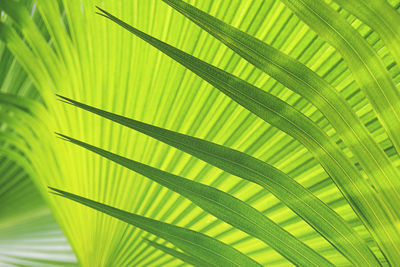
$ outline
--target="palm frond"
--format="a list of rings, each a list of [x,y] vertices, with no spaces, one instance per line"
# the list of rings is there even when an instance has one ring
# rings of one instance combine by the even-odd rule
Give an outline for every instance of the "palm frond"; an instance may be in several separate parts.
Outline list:
[[[70,199],[107,214],[147,231],[168,241],[184,251],[201,259],[214,266],[262,266],[250,258],[231,247],[217,240],[200,233],[151,219],[124,211],[86,198],[63,191],[58,189],[50,188],[55,193],[63,197]]]
[[[288,261],[264,242],[214,217],[180,195],[102,158],[57,140],[53,132],[65,133],[126,158],[134,158],[146,165],[220,190],[256,209],[308,247],[335,265],[364,264],[361,254],[374,263],[376,256],[380,264],[395,264],[399,259],[395,244],[398,237],[396,201],[398,180],[397,123],[393,125],[397,112],[399,69],[396,65],[396,34],[388,34],[388,30],[396,30],[397,25],[385,25],[380,15],[387,11],[391,21],[397,21],[398,1],[368,3],[354,0],[339,4],[356,16],[359,20],[332,1],[272,1],[251,0],[163,1],[194,20],[194,24],[159,0],[103,1],[101,7],[135,28],[137,33],[180,61],[183,67],[95,13],[99,1],[89,0],[48,1],[37,0],[33,9],[13,0],[1,1],[0,37],[31,79],[27,82],[7,78],[5,84],[24,84],[26,93],[31,80],[42,98],[29,101],[7,94],[0,95],[2,127],[6,127],[0,138],[9,144],[2,150],[36,175],[31,177],[45,199],[83,266],[178,266],[183,263],[161,249],[155,250],[142,240],[153,236],[101,213],[48,194],[48,186],[86,196],[133,214],[195,231],[222,242],[262,265],[290,265]],[[303,192],[345,227],[353,239],[353,249],[338,240],[316,220],[326,215],[306,219],[299,216],[302,210],[287,206],[290,202],[231,172],[198,155],[194,157],[110,121],[95,117],[56,101],[54,92],[128,118],[135,118],[138,125],[157,126],[167,134],[183,133],[175,137],[197,137],[208,141],[210,151],[219,144],[265,166]],[[265,122],[265,109],[247,97],[266,99],[270,106],[298,126],[299,135],[275,113]],[[239,101],[239,105],[218,91],[213,86]],[[227,84],[234,87],[239,81],[242,90],[234,91]],[[216,40],[197,27],[195,23],[213,35]],[[273,64],[292,70],[288,74]],[[350,9],[362,2],[361,9]],[[247,95],[236,95],[246,89]],[[358,254],[354,247],[363,248]],[[18,148],[17,154],[10,147]]]

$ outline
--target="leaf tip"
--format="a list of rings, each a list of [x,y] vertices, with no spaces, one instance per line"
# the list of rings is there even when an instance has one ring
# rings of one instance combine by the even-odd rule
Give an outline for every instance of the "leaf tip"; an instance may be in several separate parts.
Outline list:
[[[98,12],[95,13],[102,16],[103,16],[107,18],[109,18],[109,17],[111,14],[100,7],[96,5],[96,7],[98,11]]]
[[[58,189],[50,186],[48,186],[49,192],[50,193],[56,195],[63,196],[65,195],[63,195],[64,191]]]
[[[55,132],[55,135],[59,138],[66,141],[71,141],[69,140],[72,139],[67,136],[60,133]]]
[[[65,103],[73,105],[74,103],[72,99],[68,98],[58,94],[56,94],[56,95],[58,99],[56,100],[58,100]]]

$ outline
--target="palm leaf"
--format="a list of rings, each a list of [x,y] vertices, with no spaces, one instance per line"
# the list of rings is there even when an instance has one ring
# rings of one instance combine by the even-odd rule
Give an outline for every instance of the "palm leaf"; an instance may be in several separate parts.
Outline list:
[[[276,79],[288,88],[307,99],[320,110],[333,126],[340,137],[350,149],[373,183],[375,188],[384,199],[391,207],[391,213],[398,215],[399,210],[394,203],[400,200],[400,174],[384,152],[369,133],[343,96],[342,97],[338,91],[309,68],[274,48],[247,34],[223,22],[180,0],[166,0],[164,1],[182,13],[255,66]]]
[[[217,240],[197,232],[158,221],[121,210],[92,200],[54,188],[50,188],[54,193],[102,212],[147,231],[168,241],[184,251],[201,259],[214,266],[262,266],[253,260],[235,249]]]
[[[367,1],[353,0],[349,1],[339,0],[334,0],[339,4],[373,29],[378,34],[389,50],[398,65],[400,61],[400,47],[399,43],[400,39],[400,27],[399,29],[400,16],[396,10],[388,2],[383,0],[371,1]]]
[[[278,99],[236,77],[214,67],[142,32],[127,24],[104,10],[99,9],[105,16],[165,53],[194,72],[237,102],[263,119],[291,135],[307,147],[333,179],[358,215],[362,218],[365,225],[373,234],[380,246],[391,259],[395,261],[400,252],[396,244],[399,240],[396,227],[391,224],[391,218],[381,206],[388,205],[375,196],[372,189],[339,151],[335,146],[324,133],[299,113]],[[382,229],[383,232],[377,233],[374,229]]]
[[[114,114],[94,108],[70,99],[62,97],[63,100],[67,101],[76,106],[94,113],[141,132],[193,155],[226,171],[262,186],[266,189],[270,191],[308,222],[318,231],[338,248],[353,261],[358,262],[363,262],[367,264],[376,260],[373,255],[364,243],[341,218],[315,197],[308,191],[289,177],[267,164],[238,151],[217,145],[210,142],[170,131]]]
[[[141,174],[158,183],[176,192],[189,199],[207,212],[241,230],[263,241],[292,262],[297,265],[330,265],[330,263],[314,251],[255,209],[234,197],[219,190],[189,180],[128,159],[117,155],[64,135],[59,135],[64,139],[87,149],[113,161],[129,169]],[[369,252],[367,246],[359,246]],[[358,238],[358,242],[362,243],[361,239]],[[347,226],[346,230],[351,229]],[[346,235],[341,237],[348,238]],[[373,259],[372,253],[370,253]]]
[[[160,244],[156,242],[152,241],[148,239],[144,239],[145,242],[156,249],[163,251],[163,252],[181,260],[184,262],[189,264],[193,266],[199,266],[199,267],[208,265],[207,264],[207,262],[202,261],[199,259],[187,254],[178,251],[174,249]]]
[[[32,114],[40,114],[37,91],[32,82],[4,44],[0,44],[0,63],[2,67],[0,71],[0,196],[0,266],[42,266],[46,267],[55,266],[77,266],[77,260],[68,242],[55,219],[35,180],[38,175],[28,155],[33,150],[28,139],[33,136],[29,126],[33,123],[36,127],[40,124]],[[5,22],[9,21],[8,17]]]
[[[386,131],[397,151],[400,152],[400,132],[398,128],[400,121],[399,108],[396,103],[400,101],[400,95],[384,65],[375,51],[345,19],[337,14],[330,6],[321,1],[285,0],[283,2],[304,22],[319,34],[323,38],[337,49],[346,61],[355,79],[373,107],[380,122]]]
[[[1,38],[28,74],[43,98],[37,102],[38,109],[26,103],[29,108],[21,112],[14,108],[24,106],[18,99],[7,99],[0,119],[4,119],[2,126],[8,127],[0,139],[22,150],[21,164],[39,174],[32,177],[49,203],[77,256],[82,266],[106,266],[110,265],[133,266],[176,266],[182,263],[159,250],[155,250],[142,241],[142,232],[99,212],[91,212],[70,202],[47,196],[47,185],[95,198],[112,206],[204,233],[236,248],[264,265],[289,265],[286,260],[263,243],[214,218],[177,194],[105,160],[56,140],[52,132],[67,132],[84,140],[89,140],[99,147],[111,147],[117,154],[137,157],[146,164],[219,188],[257,208],[337,266],[348,266],[349,262],[305,222],[267,191],[169,147],[104,120],[99,120],[55,101],[54,92],[80,99],[109,111],[156,125],[234,148],[274,165],[288,174],[332,208],[351,225],[384,264],[386,260],[375,243],[386,236],[378,225],[371,236],[327,175],[308,151],[291,137],[260,120],[175,63],[94,14],[95,0],[81,0],[58,1],[36,0],[36,8],[24,11],[16,1],[6,0],[0,3],[16,22],[10,23],[8,14],[1,13]],[[159,0],[101,2],[108,10],[141,29],[231,73],[277,96],[318,124],[322,132],[326,132],[334,146],[349,164],[355,164],[356,181],[368,175],[367,185],[374,195],[376,191],[391,194],[390,183],[397,181],[389,173],[399,163],[397,154],[364,95],[358,88],[340,55],[293,15],[291,11],[278,1],[210,1],[190,2],[198,8],[276,48],[310,68],[339,91],[346,99],[346,120],[350,118],[350,105],[360,119],[354,121],[355,135],[333,123],[333,117],[326,108],[324,116],[310,103],[319,104],[311,95],[308,101],[286,89],[280,79],[271,79],[198,29]],[[337,9],[335,16],[345,18],[379,54],[395,83],[399,81],[398,70],[382,41],[381,28],[372,27],[381,35],[381,39],[364,24],[350,16],[330,1],[330,5]],[[384,159],[380,148],[377,155],[365,156],[378,143],[392,161],[378,165],[359,166],[361,155],[348,145],[352,138],[356,145],[368,144],[367,139],[357,138],[365,135],[359,121],[366,126],[376,142],[363,151],[365,159]],[[384,194],[380,193],[371,198],[366,194],[367,200],[378,198],[378,206],[387,211],[393,206]],[[396,231],[396,219],[390,217],[391,210],[385,224]],[[19,137],[9,137],[15,126]],[[380,172],[390,178],[375,180]],[[5,147],[4,152],[14,157],[13,151]],[[20,258],[19,264],[30,264],[24,259]],[[376,14],[386,12],[383,7]],[[5,84],[15,83],[11,78]],[[343,135],[344,131],[350,133],[349,137]],[[388,189],[380,186],[388,183]]]

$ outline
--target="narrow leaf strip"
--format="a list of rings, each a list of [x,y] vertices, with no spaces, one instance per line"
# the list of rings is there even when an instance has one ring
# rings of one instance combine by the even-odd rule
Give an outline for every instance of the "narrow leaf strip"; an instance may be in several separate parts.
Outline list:
[[[344,17],[339,14],[323,1],[299,0],[281,0],[288,7],[302,20],[322,38],[335,47],[345,60],[352,73],[354,78],[367,97],[373,107],[378,118],[391,140],[398,153],[400,153],[400,94],[381,60],[375,51],[359,33],[348,23]]]
[[[366,244],[351,228],[344,220],[306,189],[299,184],[294,180],[270,165],[241,152],[200,139],[192,137],[157,127],[101,110],[64,97],[61,98],[76,106],[89,111],[136,130],[197,157],[230,173],[237,176],[260,185],[272,193],[318,231],[323,236],[336,247],[341,250],[343,254],[356,254],[359,261],[366,256],[368,260],[364,260],[368,265],[373,262],[377,262],[374,256]]]
[[[179,227],[128,212],[64,191],[50,187],[53,193],[72,200],[114,217],[166,240],[185,252],[198,257],[203,260],[208,262],[213,266],[261,266],[260,264],[233,248],[217,240],[203,234],[187,229]]]
[[[382,149],[374,140],[366,128],[354,112],[349,104],[337,90],[314,72],[301,63],[276,49],[249,35],[180,0],[162,0],[190,19],[252,64],[274,78],[288,88],[307,99],[320,110],[332,125],[340,137],[350,149],[365,171],[379,193],[388,205],[391,213],[400,218],[400,210],[397,203],[400,203],[400,173]],[[350,2],[346,0],[342,2]]]
[[[148,243],[148,244],[156,249],[157,249],[178,259],[179,259],[184,262],[197,267],[204,267],[209,265],[209,263],[197,258],[187,254],[181,252],[158,243],[144,238],[144,241]]]
[[[59,70],[55,71],[57,70],[52,66],[62,66],[57,58],[55,54],[50,46],[44,38],[32,20],[30,15],[27,9],[24,5],[19,2],[13,1],[0,1],[0,9],[2,9],[18,24],[19,28],[24,34],[24,36],[32,49],[34,54],[40,57],[44,64],[43,65],[51,76],[51,78],[55,80],[59,79],[60,74]]]
[[[141,174],[158,183],[178,193],[187,198],[204,210],[218,218],[247,233],[261,240],[274,249],[283,256],[298,266],[314,265],[315,266],[327,266],[332,265],[328,261],[282,228],[266,217],[262,213],[236,198],[226,193],[212,187],[177,176],[115,154],[72,138],[58,134],[64,139],[87,149],[113,161],[129,169]]]
[[[198,59],[149,35],[142,32],[103,10],[99,9],[102,15],[115,22],[169,56],[198,75],[235,101],[264,120],[287,133],[300,142],[311,152],[335,182],[349,203],[371,233],[385,254],[390,254],[394,261],[400,263],[400,249],[398,245],[400,241],[397,225],[393,224],[394,218],[388,214],[385,208],[385,203],[378,198],[375,192],[359,173],[340,149],[316,124],[285,102],[274,96],[228,73]]]
[[[334,0],[340,5],[373,29],[381,38],[389,50],[397,64],[400,65],[400,14],[385,0],[376,0],[372,1],[364,0]]]

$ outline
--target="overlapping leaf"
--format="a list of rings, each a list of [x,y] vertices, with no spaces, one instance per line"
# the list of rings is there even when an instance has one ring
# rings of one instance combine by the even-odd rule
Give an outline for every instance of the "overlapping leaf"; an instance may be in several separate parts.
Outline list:
[[[202,261],[199,259],[187,254],[181,252],[169,247],[165,246],[154,241],[152,241],[148,239],[144,239],[144,241],[148,243],[148,244],[156,249],[163,251],[163,252],[181,260],[184,262],[189,264],[193,266],[199,266],[197,267],[207,266],[207,262]]]
[[[82,204],[107,214],[128,223],[140,228],[162,238],[168,241],[185,252],[197,257],[213,266],[262,266],[237,250],[215,239],[203,234],[194,231],[169,224],[124,211],[80,196],[57,189],[51,188],[54,193]]]
[[[377,32],[391,53],[397,64],[400,64],[400,14],[385,0],[366,1],[362,0],[335,0],[340,6],[346,9]]]
[[[335,47],[341,54],[352,72],[354,78],[363,90],[369,101],[374,108],[376,114],[398,152],[400,151],[400,93],[396,88],[393,81],[378,55],[373,49],[349,23],[329,6],[322,1],[300,0],[282,0],[286,5],[321,37]]]
[[[207,212],[241,230],[263,241],[270,246],[297,265],[320,265],[329,266],[330,263],[314,251],[287,232],[278,225],[266,217],[260,212],[245,203],[230,195],[214,188],[168,173],[120,156],[64,135],[59,135],[64,139],[87,149],[113,161],[129,169],[139,173],[160,184],[176,192],[189,199]],[[354,235],[338,217],[334,215],[332,211],[328,211],[334,216],[330,216],[340,223],[346,234]],[[357,241],[361,243],[360,248],[368,251],[367,246],[362,247],[362,242],[359,238]],[[324,210],[329,210],[323,206]],[[341,237],[348,238],[346,235]]]
[[[94,102],[118,113],[133,114],[141,120],[165,127],[173,127],[178,131],[188,129],[190,135],[204,135],[206,139],[224,142],[229,146],[242,139],[245,145],[240,148],[289,171],[295,179],[301,178],[305,185],[351,221],[352,225],[370,244],[376,253],[376,247],[353,214],[347,217],[352,211],[339,194],[331,194],[333,186],[310,158],[309,154],[289,137],[271,128],[254,126],[255,119],[240,108],[218,96],[214,91],[208,96],[209,91],[198,78],[194,83],[190,76],[176,70],[162,73],[174,65],[159,57],[158,53],[150,54],[140,42],[131,43],[130,39],[116,27],[102,27],[107,24],[93,15],[94,0],[51,1],[37,0],[38,7],[42,14],[49,32],[53,39],[48,46],[43,46],[32,25],[19,23],[21,32],[16,33],[12,28],[2,24],[1,38],[7,41],[9,47],[28,72],[44,96],[46,106],[54,105],[53,90],[62,90],[64,94]],[[345,65],[335,53],[301,23],[277,1],[201,1],[195,4],[200,8],[238,26],[251,34],[255,33],[269,43],[299,58],[310,66],[321,66],[321,72],[342,91],[368,128],[391,157],[395,153],[375,118],[368,108],[360,109],[366,102],[356,85],[352,84]],[[27,155],[41,173],[40,183],[82,190],[93,197],[106,199],[114,204],[134,206],[133,211],[140,209],[148,211],[149,217],[160,214],[161,220],[167,219],[189,226],[201,221],[205,214],[191,215],[193,204],[186,207],[182,213],[177,214],[173,210],[180,207],[183,202],[181,197],[170,207],[170,193],[159,195],[159,186],[152,192],[152,185],[146,179],[137,183],[121,181],[122,174],[117,168],[91,160],[91,153],[84,155],[55,147],[49,150],[42,150],[30,139],[34,150]],[[64,225],[67,234],[74,237],[72,243],[83,265],[101,265],[105,264],[130,265],[170,263],[177,264],[170,257],[167,261],[157,252],[142,244],[141,231],[124,230],[122,226],[100,214],[89,216],[79,208],[54,198],[53,208],[59,215],[63,213],[74,213],[75,217],[61,216],[60,222]],[[252,83],[259,73],[237,57],[231,58],[224,48],[206,38],[186,23],[178,24],[174,14],[157,1],[139,1],[113,2],[104,1],[102,5],[139,26],[155,32],[160,31],[163,36],[185,48],[209,59],[249,78]],[[62,109],[51,111],[64,132],[81,132],[88,140],[99,141],[105,146],[111,142],[109,135],[120,138],[112,141],[115,149],[121,152],[134,146],[118,130],[100,122],[102,134],[98,134],[98,125],[85,118]],[[290,227],[304,240],[314,243],[315,248],[334,262],[343,262],[343,258],[330,246],[315,244],[319,240],[316,233],[303,229],[299,217],[292,214],[284,219],[282,204],[266,207],[265,214],[279,215],[283,225]],[[320,119],[320,114],[303,99],[292,103],[297,97],[269,78],[262,86],[279,94],[283,93],[292,105],[320,122],[321,128],[331,131],[330,125]],[[267,265],[282,264],[282,258],[268,248],[248,246],[250,238],[240,238],[231,244],[239,245]],[[156,151],[157,146],[150,142],[143,145],[155,164],[167,164],[166,169],[171,170],[182,161],[181,153],[175,153],[170,163],[168,150]],[[372,164],[366,167],[376,171],[375,178],[386,172],[386,178],[378,181],[379,186],[370,178],[378,192],[389,192],[390,165],[379,163],[384,172]],[[202,224],[201,231],[218,231],[216,238],[237,237],[216,222]],[[368,144],[357,127],[358,122],[349,123],[361,138],[357,141],[357,137],[343,127],[339,128],[330,120],[347,145],[345,133],[355,137],[353,141]],[[207,166],[200,171],[197,159],[191,158],[181,174],[199,171],[199,178],[213,167]],[[371,232],[376,240],[388,236],[377,224]],[[228,135],[219,140],[213,139],[223,128],[236,133],[230,139]],[[381,43],[375,34],[367,34],[368,40],[377,49],[381,49]],[[381,193],[366,199],[373,202],[376,196],[379,200],[377,207],[391,204],[380,200],[384,197]],[[63,153],[53,164],[42,164],[50,154],[52,159],[54,154]],[[256,193],[248,199],[250,204],[265,197],[265,193]],[[227,182],[229,175],[225,173],[216,180],[215,185]],[[206,118],[215,111],[217,115],[212,121],[218,121],[213,128]],[[245,182],[234,186],[230,193],[241,192]],[[137,194],[122,194],[129,184]],[[21,10],[22,22],[31,15]],[[43,143],[50,138],[38,131]],[[394,220],[382,217],[386,224],[392,225]],[[200,126],[205,120],[210,126],[210,130]],[[57,167],[64,168],[65,175],[56,171]],[[318,102],[310,95],[309,99],[314,105]],[[373,155],[369,159],[379,159],[381,154]],[[71,167],[76,171],[80,175],[72,175]],[[188,109],[194,100],[196,108]],[[396,75],[396,68],[391,68],[391,74]],[[196,121],[183,126],[183,121]],[[117,140],[125,140],[119,145],[114,145]],[[231,114],[235,121],[226,120]],[[142,62],[149,63],[146,68],[142,66]],[[50,116],[38,113],[48,120]],[[374,151],[368,147],[363,152]],[[110,176],[115,177],[116,181],[111,182]],[[53,56],[55,63],[48,63]],[[13,18],[19,24],[18,15]],[[147,154],[140,159],[146,160]],[[21,143],[19,139],[12,142]]]
[[[308,191],[289,177],[271,166],[241,152],[206,141],[160,128],[111,113],[89,106],[64,97],[62,99],[69,102],[74,105],[114,121],[141,132],[193,155],[226,171],[252,182],[256,183],[269,190],[309,223],[326,238],[337,247],[352,260],[356,262],[363,262],[367,264],[376,261],[373,255],[364,243],[342,219]]]
[[[336,89],[307,67],[276,49],[237,29],[180,0],[163,0],[189,18],[255,66],[271,76],[293,91],[309,100],[312,104],[316,106],[330,122],[340,137],[351,150],[373,183],[376,189],[387,204],[391,207],[390,213],[398,215],[399,211],[395,203],[400,201],[400,174],[385,153],[375,141],[345,99]]]

